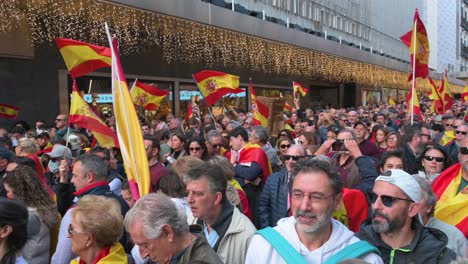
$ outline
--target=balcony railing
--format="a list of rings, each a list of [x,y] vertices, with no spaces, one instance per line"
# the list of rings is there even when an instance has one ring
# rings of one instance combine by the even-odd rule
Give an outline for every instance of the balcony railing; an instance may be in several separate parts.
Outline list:
[[[468,30],[468,18],[464,16],[462,16],[461,19],[461,25],[467,32]]]
[[[468,46],[462,45],[461,48],[461,54],[463,57],[468,58]]]

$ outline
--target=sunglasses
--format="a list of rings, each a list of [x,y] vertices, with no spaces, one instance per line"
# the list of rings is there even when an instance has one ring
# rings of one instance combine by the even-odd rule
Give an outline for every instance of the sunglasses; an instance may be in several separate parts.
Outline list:
[[[58,122],[67,120],[65,119],[56,119],[55,121]]]
[[[280,148],[284,149],[285,148],[289,148],[292,146],[289,144],[282,144],[284,145],[280,145]]]
[[[381,201],[382,202],[384,206],[389,208],[393,206],[393,203],[397,200],[402,200],[406,201],[413,202],[412,200],[404,198],[395,197],[387,195],[378,195],[372,192],[370,192],[369,194],[368,192],[368,197],[371,204],[373,204],[376,202],[378,197],[380,197]]]
[[[287,135],[285,134],[280,134],[281,137],[287,137]]]
[[[455,131],[455,134],[461,134],[465,136],[466,134],[467,136],[467,132],[459,131]]]
[[[286,160],[290,160],[292,157],[293,161],[297,161],[302,158],[305,158],[305,156],[301,156],[289,155],[283,155],[284,159]]]
[[[442,157],[437,157],[427,156],[423,156],[424,159],[428,161],[431,161],[435,159],[437,162],[443,162],[446,160]]]
[[[453,126],[454,129],[456,129],[460,126]]]
[[[445,124],[446,127],[453,127],[453,124]]]
[[[201,147],[192,147],[194,148],[189,148],[190,151],[200,151],[201,149]]]
[[[221,148],[222,146],[222,144],[212,144],[211,147],[216,149],[217,148]]]
[[[459,150],[460,153],[464,155],[467,155],[468,153],[468,147],[460,147]]]

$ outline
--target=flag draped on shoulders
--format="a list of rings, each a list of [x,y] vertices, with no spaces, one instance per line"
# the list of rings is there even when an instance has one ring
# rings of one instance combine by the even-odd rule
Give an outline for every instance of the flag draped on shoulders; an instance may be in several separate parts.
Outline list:
[[[263,180],[265,183],[268,177],[272,172],[271,165],[269,160],[268,157],[265,152],[259,145],[250,143],[247,143],[244,147],[240,153],[239,160],[240,165],[242,163],[256,162],[260,167],[262,171]]]
[[[17,118],[18,115],[21,108],[15,106],[4,104],[0,104],[0,117],[4,117],[6,118],[13,119]]]
[[[76,78],[87,74],[96,70],[100,68],[111,67],[111,51],[108,47],[104,47],[91,44],[70,39],[61,38],[57,38],[56,41],[64,60],[72,78]]]
[[[302,97],[306,96],[306,95],[309,91],[310,90],[306,88],[300,84],[294,81],[293,82],[293,89],[294,95],[298,93],[300,93]]]
[[[410,48],[411,69],[415,70],[414,74],[417,79],[417,77],[426,78],[429,73],[429,66],[428,68],[430,50],[428,37],[427,32],[423,23],[419,16],[418,10],[416,8],[414,19],[413,29],[404,35],[400,37],[401,41]],[[412,78],[412,74],[410,74],[409,80],[413,79]]]
[[[252,82],[250,79],[251,106],[253,115],[254,125],[260,125],[266,127],[268,127],[268,120],[270,113],[270,109],[262,102],[256,97]]]
[[[76,81],[73,81],[73,88],[71,100],[70,113],[69,119],[70,123],[76,124],[80,126],[93,132],[93,134],[100,146],[105,147],[119,147],[118,139],[116,135],[94,112],[85,100],[81,96],[76,85]]]
[[[442,172],[431,185],[438,199],[435,209],[435,218],[447,223],[455,226],[464,233],[465,237],[468,237],[468,186],[459,192],[460,185],[462,180],[463,169],[460,163],[457,163]]]
[[[134,104],[142,107],[147,110],[156,110],[161,102],[169,93],[169,92],[148,84],[143,83],[137,80],[135,80],[134,84],[131,90],[131,94]]]
[[[111,46],[112,62],[112,89],[114,101],[113,104],[119,142],[125,169],[133,197],[136,199],[150,192],[150,180],[148,160],[137,115],[122,68],[118,51],[117,42],[115,38],[110,36],[110,32],[107,32]]]
[[[239,77],[225,73],[216,71],[209,70],[205,70],[192,75],[198,87],[204,98],[207,105],[210,106],[214,104],[225,95],[232,93],[240,93],[245,91],[239,87]]]
[[[358,232],[361,224],[364,221],[368,218],[368,206],[367,202],[366,197],[362,191],[354,189],[342,188],[343,196],[341,208],[334,212],[333,213],[332,217],[338,220],[348,227],[352,232]]]

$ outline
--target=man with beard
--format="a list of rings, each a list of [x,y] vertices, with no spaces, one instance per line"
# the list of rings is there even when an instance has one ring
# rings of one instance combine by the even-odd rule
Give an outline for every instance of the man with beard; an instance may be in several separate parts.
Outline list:
[[[421,196],[422,196],[420,187],[417,181],[410,175],[402,170],[389,170],[377,178],[372,192],[369,193],[369,200],[371,204],[372,214],[372,218],[364,223],[357,235],[361,239],[369,242],[380,250],[382,258],[385,263],[447,263],[456,258],[456,254],[447,247],[447,236],[440,230],[424,227],[419,221],[417,217],[420,208]]]
[[[337,210],[341,207],[343,183],[339,174],[327,162],[318,160],[303,160],[297,162],[293,167],[292,171],[291,208],[293,216],[280,219],[276,227],[264,229],[252,238],[246,257],[246,263],[322,263],[336,257],[335,254],[351,247],[356,243],[363,243],[368,246],[370,251],[360,252],[363,254],[355,255],[344,254],[348,258],[360,258],[369,263],[382,263],[381,257],[371,251],[376,249],[364,242],[360,242],[346,226],[332,218],[333,211]],[[290,260],[282,253],[285,246],[288,248],[287,253],[295,255],[295,261]],[[278,236],[271,240],[269,234]],[[337,263],[342,259],[335,259],[333,263]],[[354,249],[353,253],[358,252]],[[266,230],[270,232],[265,234]]]
[[[468,137],[464,137],[460,142],[459,152],[458,156],[459,162],[450,167],[442,172],[433,183],[432,185],[434,192],[439,200],[438,201],[435,208],[435,217],[438,219],[455,226],[463,232],[466,238],[468,235],[468,155]]]
[[[404,130],[406,132],[403,136],[403,143],[404,141],[403,149],[405,164],[405,171],[411,174],[417,174],[418,172],[417,168],[419,167],[417,158],[422,151],[424,147],[424,141],[422,127],[420,124],[407,125]]]

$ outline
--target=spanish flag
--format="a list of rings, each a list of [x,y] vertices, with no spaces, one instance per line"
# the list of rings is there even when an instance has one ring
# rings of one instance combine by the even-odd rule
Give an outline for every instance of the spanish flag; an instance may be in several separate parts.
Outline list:
[[[111,52],[109,48],[95,45],[74,40],[70,39],[61,38],[57,38],[56,41],[64,60],[72,78],[76,78],[87,74],[96,70],[97,69],[107,67],[111,67]]]
[[[268,157],[263,149],[258,145],[257,144],[247,143],[239,154],[239,161],[238,161],[240,164],[245,163],[255,162],[260,166],[263,180],[265,183],[267,179],[272,172],[271,165],[269,160]]]
[[[304,87],[300,84],[294,81],[293,82],[293,88],[294,94],[300,93],[302,97],[306,96],[306,95],[309,91],[308,89]]]
[[[293,109],[287,102],[286,100],[283,110],[283,111],[292,113],[293,111]]]
[[[428,98],[432,100],[433,100],[431,107],[431,112],[434,113],[443,114],[443,100],[440,95],[439,90],[439,88],[432,79],[432,78],[429,77],[429,80],[432,86],[431,91],[428,95]]]
[[[204,98],[207,105],[210,106],[214,104],[225,95],[232,93],[240,93],[245,91],[239,87],[239,77],[225,73],[216,71],[209,70],[205,70],[192,75],[198,87]]]
[[[414,74],[417,79],[417,77],[426,78],[429,73],[428,61],[429,63],[429,54],[430,52],[428,36],[425,27],[423,23],[419,17],[419,13],[416,8],[414,19],[414,24],[413,29],[401,37],[400,38],[402,42],[410,48],[411,67],[415,69],[415,73]],[[412,74],[410,74],[409,80],[413,79],[412,78]]]
[[[136,199],[149,193],[150,191],[150,180],[148,160],[139,123],[138,118],[128,87],[121,64],[116,39],[112,37],[106,24],[107,33],[111,47],[112,61],[112,88],[114,101],[113,105],[115,116],[119,143],[125,169],[133,197]]]
[[[435,180],[432,184],[432,187],[438,199],[436,205],[434,214],[436,218],[442,221],[455,226],[464,233],[465,237],[468,237],[468,187],[466,187],[460,191],[459,190],[462,179],[463,168],[459,162],[443,171]]]
[[[453,103],[453,100],[449,92],[449,88],[448,73],[446,68],[444,75],[444,79],[439,89],[439,93],[442,99],[443,105],[443,112],[444,112],[452,107]]]
[[[390,96],[388,98],[388,102],[389,106],[395,106],[396,105],[396,101],[395,101],[394,97]]]
[[[461,96],[463,102],[467,102],[468,100],[468,85],[466,86],[464,86],[463,92]]]
[[[408,111],[409,113],[413,113],[413,115],[419,115],[421,114],[420,109],[418,97],[415,88],[412,88],[409,92],[407,96],[407,100],[409,107],[408,106]],[[414,100],[413,98],[414,95]]]
[[[0,117],[3,117],[11,119],[16,119],[18,115],[21,108],[18,107],[5,104],[0,104]]]
[[[144,107],[144,109],[149,110],[155,110],[161,102],[169,93],[169,92],[148,84],[142,83],[137,80],[136,79],[130,92],[133,100],[133,104]]]
[[[73,88],[71,100],[70,113],[69,119],[71,123],[76,124],[80,126],[93,132],[94,138],[96,139],[100,146],[108,148],[115,147],[119,147],[118,139],[115,133],[97,116],[87,103],[81,96],[76,85],[76,81],[73,81]]]
[[[349,228],[352,232],[358,232],[361,224],[363,222],[368,218],[368,206],[366,196],[361,190],[344,188],[342,190],[342,203],[340,208],[336,211],[334,211],[332,217],[337,220],[341,222]]]
[[[254,125],[260,125],[266,127],[268,127],[268,120],[270,113],[270,109],[262,102],[258,99],[256,97],[252,82],[252,80],[250,80],[251,105],[252,111],[253,113]]]
[[[193,113],[192,102],[188,102],[187,107],[186,121],[187,123],[189,119],[193,117]]]
[[[440,140],[439,141],[439,145],[444,146],[446,146],[454,142],[455,138],[455,134],[454,131],[445,131]]]

